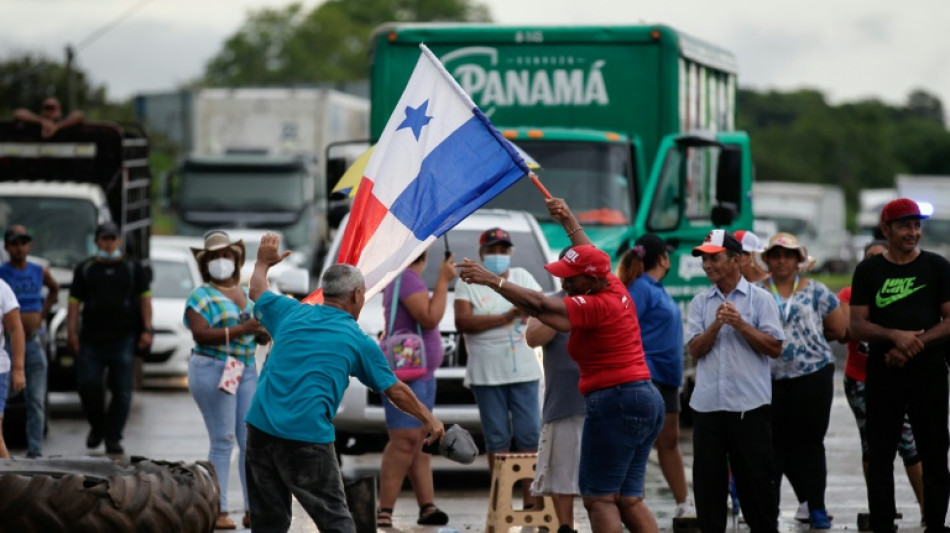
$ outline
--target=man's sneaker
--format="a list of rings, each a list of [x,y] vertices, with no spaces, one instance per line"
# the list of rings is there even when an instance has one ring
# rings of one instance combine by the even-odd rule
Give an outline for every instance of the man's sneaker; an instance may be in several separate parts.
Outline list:
[[[688,518],[696,516],[696,511],[692,504],[687,502],[678,503],[674,512],[674,518]]]
[[[124,450],[120,442],[121,441],[107,439],[105,447],[107,454],[113,454],[118,455],[124,453]]]
[[[87,448],[97,448],[102,442],[103,438],[100,432],[95,429],[91,429],[87,436],[86,444]]]
[[[809,511],[810,521],[810,529],[816,530],[827,529],[831,529],[831,520],[824,509],[818,509]]]
[[[810,519],[809,510],[807,501],[803,501],[800,505],[794,517],[796,521],[803,523],[809,523]]]

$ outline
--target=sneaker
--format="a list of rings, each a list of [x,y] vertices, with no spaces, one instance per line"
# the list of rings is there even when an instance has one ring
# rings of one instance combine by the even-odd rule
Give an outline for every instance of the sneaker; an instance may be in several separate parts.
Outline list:
[[[809,510],[807,501],[803,501],[800,505],[794,517],[796,521],[803,523],[808,523],[810,520]]]
[[[681,502],[683,503],[678,503],[674,512],[674,518],[687,518],[696,516],[696,511],[692,504],[688,502]]]
[[[116,454],[116,455],[124,453],[124,449],[121,444],[119,440],[115,440],[107,439],[105,446],[107,454]]]
[[[87,436],[86,444],[87,448],[96,448],[102,443],[103,439],[102,435],[99,431],[95,429],[91,429]]]
[[[816,530],[827,529],[831,529],[831,520],[824,509],[817,509],[809,512],[810,521],[810,529]]]
[[[572,529],[571,527],[566,524],[563,524],[558,528],[557,533],[578,533],[577,530]]]

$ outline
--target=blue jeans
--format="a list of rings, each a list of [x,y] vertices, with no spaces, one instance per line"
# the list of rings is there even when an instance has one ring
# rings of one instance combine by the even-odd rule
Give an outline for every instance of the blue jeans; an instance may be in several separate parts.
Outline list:
[[[102,436],[108,441],[119,442],[122,438],[122,433],[130,410],[133,387],[134,355],[134,337],[130,335],[118,340],[99,342],[82,340],[76,366],[77,388],[85,415],[91,426],[92,430]],[[105,406],[105,375],[108,369],[108,385],[111,397],[107,412]]]
[[[26,425],[27,451],[29,457],[36,457],[42,455],[45,424],[45,409],[47,386],[47,370],[48,364],[47,357],[38,335],[34,335],[25,342],[25,368],[26,386],[24,391],[26,403]]]
[[[472,389],[477,403],[487,450],[492,453],[508,451],[514,438],[514,449],[518,451],[537,451],[540,435],[539,380],[502,385],[473,385]]]
[[[244,420],[257,387],[258,376],[256,366],[252,365],[245,366],[237,392],[232,395],[218,390],[218,384],[226,361],[205,356],[192,354],[189,361],[188,374],[189,389],[201,413],[207,429],[210,443],[209,460],[214,464],[218,479],[220,494],[220,512],[228,511],[227,494],[232,453],[236,442],[239,448],[239,459],[238,468],[245,505],[245,509],[249,509],[245,468],[246,440],[246,425]]]
[[[346,503],[344,487],[333,443],[319,444],[285,439],[271,435],[248,424],[248,443],[247,464],[250,505],[254,533],[287,532],[291,524],[292,514],[292,496],[294,496],[323,533],[356,533],[355,524]]]
[[[663,425],[665,408],[662,396],[650,381],[636,381],[592,391],[585,396],[586,414],[582,437],[579,473],[579,483],[581,494],[587,496],[619,494],[623,497],[644,497],[643,490],[646,466],[652,447]]]

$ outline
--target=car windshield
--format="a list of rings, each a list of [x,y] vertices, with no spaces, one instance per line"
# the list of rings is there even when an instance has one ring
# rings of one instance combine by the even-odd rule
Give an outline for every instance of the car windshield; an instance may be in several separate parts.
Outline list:
[[[569,199],[572,212],[585,224],[612,225],[627,225],[632,220],[630,176],[631,172],[630,151],[624,145],[587,142],[559,142],[519,141],[519,145],[543,167],[537,172],[545,186],[553,196]],[[486,204],[486,208],[527,210],[539,220],[551,219],[542,198],[530,180],[522,179]],[[526,199],[537,200],[526,203]]]
[[[548,292],[557,290],[550,275],[544,269],[547,259],[541,246],[530,232],[510,232],[512,240],[515,245],[511,263],[512,267],[520,267],[526,269],[541,286],[543,291]],[[482,230],[450,230],[447,235],[450,250],[455,254],[455,260],[460,261],[466,257],[475,260],[479,258],[478,243]],[[434,242],[428,251],[428,261],[422,276],[430,290],[434,289],[441,262],[444,258],[445,244],[445,238],[440,238]],[[450,284],[450,290],[454,290],[456,278]]]
[[[94,233],[97,223],[97,211],[95,205],[87,200],[75,198],[8,196],[0,200],[0,231],[5,231],[10,225],[17,224],[24,225],[33,238],[32,255],[48,260],[51,266],[67,268],[71,268],[95,252]]]
[[[179,261],[163,259],[152,259],[153,278],[151,284],[152,298],[187,299],[195,287],[192,275],[187,264],[183,260]]]
[[[206,171],[193,169],[183,172],[180,201],[182,209],[206,210],[224,210],[245,209],[257,211],[296,211],[301,209],[306,201],[305,173],[297,171],[267,173],[243,171],[236,169],[229,171],[218,170]]]

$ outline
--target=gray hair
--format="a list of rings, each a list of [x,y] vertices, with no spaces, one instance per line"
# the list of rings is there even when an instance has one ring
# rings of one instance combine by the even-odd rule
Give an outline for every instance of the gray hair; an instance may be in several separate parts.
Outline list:
[[[328,268],[324,273],[322,277],[322,286],[325,297],[341,298],[346,299],[355,291],[365,286],[364,278],[361,273],[356,267],[346,264],[337,264]]]

